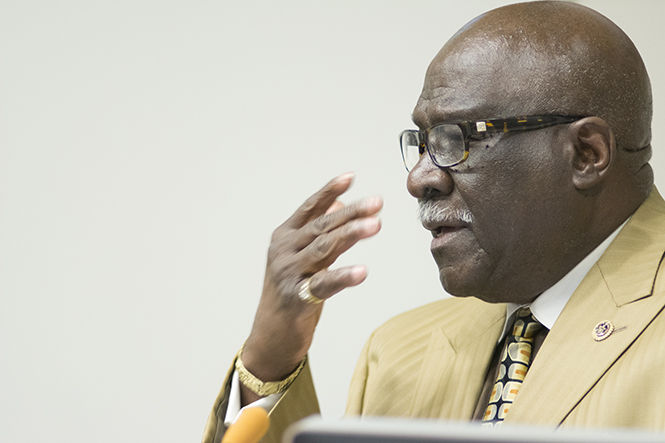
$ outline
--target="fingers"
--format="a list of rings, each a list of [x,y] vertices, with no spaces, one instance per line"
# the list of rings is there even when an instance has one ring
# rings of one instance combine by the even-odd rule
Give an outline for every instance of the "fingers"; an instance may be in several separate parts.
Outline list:
[[[273,300],[280,309],[293,305],[294,297],[297,301],[300,282],[310,276],[317,275],[315,282],[322,275],[329,276],[321,283],[324,294],[328,297],[346,287],[360,283],[367,275],[364,267],[353,267],[332,271],[326,269],[338,259],[338,257],[362,239],[376,235],[382,226],[377,216],[383,205],[381,197],[370,197],[348,205],[343,204],[336,199],[348,189],[354,176],[349,172],[332,180],[310,198],[284,223],[273,232],[268,258],[264,288],[263,292],[266,300]]]
[[[336,200],[326,211],[325,213],[326,215],[339,210],[343,208],[344,206],[344,204],[338,200]]]
[[[381,225],[380,221],[377,217],[371,216],[352,220],[328,233],[316,236],[311,242],[296,255],[302,269],[307,273],[314,273],[333,264],[339,256],[359,241],[372,236],[379,232]]]
[[[320,271],[312,276],[310,282],[310,291],[313,296],[324,300],[329,298],[346,288],[358,285],[366,279],[367,273],[365,266],[359,265],[344,267],[337,269]]]
[[[285,223],[285,226],[296,229],[301,227],[311,220],[323,214],[335,203],[337,198],[349,188],[354,178],[354,173],[345,173],[333,179],[322,188],[306,200]]]
[[[299,230],[291,234],[294,246],[299,250],[305,247],[321,236],[329,233],[348,223],[351,225],[357,220],[370,217],[378,213],[383,205],[383,200],[379,197],[371,197],[347,206],[337,202],[333,203],[325,214],[318,217],[308,223]]]

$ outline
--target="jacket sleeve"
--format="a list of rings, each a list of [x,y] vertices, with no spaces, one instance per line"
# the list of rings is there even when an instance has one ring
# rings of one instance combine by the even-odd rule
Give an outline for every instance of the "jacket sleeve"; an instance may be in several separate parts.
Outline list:
[[[289,425],[307,416],[319,413],[319,407],[308,362],[307,362],[301,372],[281,398],[269,413],[270,425],[268,432],[260,442],[264,443],[281,443],[282,435]],[[226,430],[224,423],[230,390],[231,378],[234,370],[235,360],[227,373],[221,390],[215,401],[203,434],[202,443],[220,443]]]
[[[368,356],[369,352],[370,344],[373,334],[372,335],[365,344],[362,350],[357,363],[351,380],[345,414],[347,416],[358,416],[363,415],[364,407],[364,399],[368,375],[369,374],[368,365],[369,360]]]

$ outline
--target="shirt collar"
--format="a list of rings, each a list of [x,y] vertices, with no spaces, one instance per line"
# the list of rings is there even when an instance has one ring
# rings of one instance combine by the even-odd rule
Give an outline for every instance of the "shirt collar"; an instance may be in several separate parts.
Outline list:
[[[593,266],[600,258],[627,222],[627,219],[613,232],[560,280],[542,293],[534,300],[529,304],[523,304],[507,303],[506,308],[506,318],[503,330],[500,336],[499,341],[503,340],[511,323],[512,317],[518,309],[525,307],[529,307],[534,317],[549,330],[551,329],[566,304],[578,286]]]

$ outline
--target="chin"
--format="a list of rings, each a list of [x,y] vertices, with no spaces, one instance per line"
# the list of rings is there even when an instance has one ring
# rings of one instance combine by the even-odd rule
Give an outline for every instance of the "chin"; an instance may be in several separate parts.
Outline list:
[[[441,270],[439,275],[441,283],[446,292],[455,297],[465,298],[468,297],[474,297],[489,303],[495,303],[508,302],[505,298],[506,292],[497,293],[488,289],[485,279],[479,278],[478,275],[466,277],[463,274],[455,273],[451,275],[445,270]]]
[[[439,275],[440,281],[445,291],[455,297],[477,297],[478,293],[478,289],[476,284],[468,278],[465,278],[458,273],[452,273],[452,275],[444,269],[441,269]]]
[[[496,261],[491,259],[487,252],[477,244],[472,243],[462,248],[441,248],[431,251],[438,267],[439,279],[445,291],[456,297],[474,297],[487,302],[502,302],[501,295],[507,296],[500,281],[498,283],[495,275]]]

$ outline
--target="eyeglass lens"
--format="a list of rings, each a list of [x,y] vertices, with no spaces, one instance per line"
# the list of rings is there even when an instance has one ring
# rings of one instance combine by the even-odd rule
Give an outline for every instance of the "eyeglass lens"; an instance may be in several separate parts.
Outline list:
[[[452,165],[460,161],[464,156],[465,149],[464,136],[459,126],[452,124],[443,124],[432,127],[427,133],[428,137],[427,146],[436,164],[441,167]],[[405,166],[410,171],[418,162],[421,155],[425,153],[420,151],[420,143],[423,132],[411,131],[405,131],[401,137],[402,154]]]

